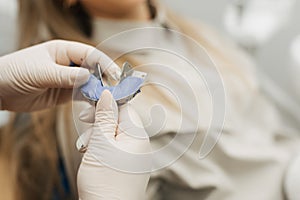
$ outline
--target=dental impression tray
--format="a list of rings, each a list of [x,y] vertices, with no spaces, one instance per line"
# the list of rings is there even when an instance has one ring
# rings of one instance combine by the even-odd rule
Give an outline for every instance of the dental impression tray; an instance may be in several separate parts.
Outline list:
[[[100,68],[100,64],[98,64],[94,73],[90,75],[89,79],[86,84],[85,84],[79,89],[84,97],[93,102],[97,102],[100,98],[101,95],[104,90],[109,90],[116,101],[118,105],[122,105],[130,101],[136,94],[140,92],[140,89],[144,82],[147,74],[143,72],[133,70],[131,66],[128,62],[123,63],[121,78],[118,84],[114,86],[105,86],[103,85],[101,69]]]

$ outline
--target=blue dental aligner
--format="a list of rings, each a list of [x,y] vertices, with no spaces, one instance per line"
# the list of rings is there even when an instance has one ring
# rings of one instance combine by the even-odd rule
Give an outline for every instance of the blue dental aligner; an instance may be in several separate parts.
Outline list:
[[[102,85],[102,82],[98,79],[92,74],[91,74],[88,80],[80,89],[83,96],[90,100],[94,101],[98,101],[100,96],[105,89]]]
[[[125,99],[125,101],[129,101],[131,96],[133,97],[134,95],[140,91],[140,87],[141,87],[144,81],[144,78],[142,78],[134,76],[129,76],[123,79],[118,85],[114,86],[103,86],[102,82],[98,79],[92,74],[91,74],[86,84],[84,84],[81,88],[81,92],[83,96],[90,100],[94,101],[98,101],[103,91],[106,89],[110,91],[116,101],[120,101]]]

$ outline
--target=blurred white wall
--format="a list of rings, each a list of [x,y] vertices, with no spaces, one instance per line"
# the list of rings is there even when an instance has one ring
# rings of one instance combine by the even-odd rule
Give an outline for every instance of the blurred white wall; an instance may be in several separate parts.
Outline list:
[[[291,14],[291,18],[284,28],[278,32],[263,46],[257,50],[254,57],[257,63],[259,68],[263,70],[268,75],[286,90],[291,90],[290,92],[295,91],[291,89],[290,76],[296,75],[296,76],[300,75],[300,64],[297,66],[292,64],[290,51],[292,42],[300,32],[300,27],[299,23],[300,15],[300,1],[297,0]],[[227,35],[223,24],[225,7],[234,0],[187,0],[161,0],[165,3],[178,12],[190,17],[206,22],[212,25],[220,31]]]

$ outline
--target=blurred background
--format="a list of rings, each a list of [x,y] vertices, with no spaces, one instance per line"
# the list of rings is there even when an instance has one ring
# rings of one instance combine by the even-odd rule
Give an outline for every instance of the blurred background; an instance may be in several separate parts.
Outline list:
[[[260,77],[265,86],[266,91],[273,91],[270,95],[279,97],[275,99],[279,101],[296,115],[300,112],[296,104],[300,99],[300,93],[298,90],[299,81],[297,81],[300,74],[300,60],[298,55],[300,54],[300,28],[298,20],[300,19],[300,1],[294,0],[212,0],[191,0],[187,1],[183,0],[161,0],[175,10],[185,16],[211,25],[222,34],[232,39],[248,52],[254,59],[257,64],[257,68],[260,72]],[[16,47],[16,17],[17,9],[16,0],[0,0],[0,55],[13,51]],[[269,90],[268,87],[274,87],[274,83],[268,85],[269,81],[273,81],[277,88],[274,90]]]
[[[300,53],[300,28],[299,24],[300,14],[300,1],[294,0],[209,0],[189,0],[188,2],[183,0],[162,0],[177,11],[188,17],[203,21],[213,26],[221,32],[247,48],[253,56],[259,68],[286,90],[292,93],[298,93],[291,86],[291,80],[290,76],[296,75],[300,75],[300,61],[297,57]]]

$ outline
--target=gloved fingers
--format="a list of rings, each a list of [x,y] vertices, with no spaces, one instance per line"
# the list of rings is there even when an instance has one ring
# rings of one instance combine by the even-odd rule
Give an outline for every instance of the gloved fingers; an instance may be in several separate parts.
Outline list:
[[[138,116],[133,111],[130,107],[126,109],[122,107],[121,111],[123,116],[117,125],[118,113],[118,108],[116,103],[109,91],[105,90],[97,104],[96,108],[95,121],[92,134],[91,134],[86,154],[84,156],[86,162],[96,166],[106,166],[120,171],[134,173],[143,173],[151,171],[151,164],[152,160],[151,155],[151,149],[148,136],[142,127],[136,128],[131,120],[134,120],[140,123]],[[116,135],[116,129],[119,130],[121,125],[121,131],[120,135]],[[131,114],[127,113],[132,111],[132,118],[127,117]]]
[[[94,126],[96,127],[107,126],[113,126],[117,127],[118,117],[118,108],[116,102],[113,98],[112,94],[108,90],[104,90],[101,95],[100,99],[97,103],[96,107],[95,120]]]
[[[145,199],[145,193],[150,174],[138,174],[126,173],[120,172],[104,166],[98,167],[100,166],[90,165],[84,158],[81,164],[78,172],[77,181],[79,197],[80,200],[101,200],[105,199],[114,200],[140,200]]]
[[[121,71],[120,67],[116,64],[105,54],[95,48],[92,51],[88,52],[87,58],[86,59],[83,64],[83,66],[89,69],[97,70],[99,69],[96,68],[98,63],[100,65],[101,73],[102,73],[108,77],[113,79],[114,80],[119,80],[121,75]]]
[[[63,88],[67,89],[81,86],[82,85],[87,82],[90,75],[89,71],[87,69],[76,67],[67,67],[55,64],[52,66],[45,72],[46,74],[41,75],[39,82],[40,82],[39,86],[46,88]]]
[[[55,40],[57,41],[50,41],[49,44],[51,51],[54,56],[56,62],[61,65],[68,66],[72,63],[74,63],[79,66],[83,66],[86,68],[91,69],[95,67],[98,63],[100,64],[102,73],[116,80],[120,79],[121,72],[120,68],[105,54],[99,50],[89,45],[84,44],[76,42]]]
[[[118,111],[116,103],[111,94],[108,90],[104,90],[101,95],[100,99],[97,103],[95,111],[95,121],[93,125],[93,130],[89,140],[87,152],[84,156],[86,161],[88,160],[95,165],[102,165],[100,161],[105,160],[113,154],[113,150],[116,149],[114,145],[115,141],[115,136],[117,127]]]
[[[55,89],[57,88],[51,88],[51,90],[54,90],[58,92],[58,98],[53,102],[56,102],[55,106],[56,105],[58,105],[71,101],[71,100],[76,101],[84,101],[86,100],[82,95],[74,94],[74,90],[72,89],[67,89],[61,88]],[[96,112],[93,112],[91,117],[94,119],[94,113]],[[88,123],[92,123],[95,121],[88,122],[90,121],[85,121]],[[91,105],[92,108],[95,109],[94,105]],[[83,122],[85,122],[84,120]]]
[[[58,88],[59,92],[57,101],[56,99],[57,105],[65,103],[71,100],[72,100],[72,96],[73,90],[71,89],[59,89]],[[55,88],[54,90],[56,90]]]
[[[44,108],[49,108],[66,102],[71,100],[72,96],[72,89],[53,88],[49,88],[44,90],[43,95],[39,95],[32,99],[32,104],[31,104],[33,107],[31,110],[34,110],[33,108],[37,108],[41,109]]]
[[[96,111],[94,106],[91,106],[86,109],[82,111],[81,112],[79,115],[80,122],[81,121],[87,123],[94,123],[95,121],[95,111]]]
[[[91,127],[90,129],[89,129],[82,134],[80,136],[77,140],[76,143],[76,147],[79,152],[83,153],[87,150],[89,141],[91,137],[93,131]]]
[[[140,118],[133,108],[130,104],[126,104],[122,106],[121,105],[119,112],[119,123],[117,131],[116,140],[118,142],[118,146],[119,148],[131,153],[149,153],[151,152],[151,148],[149,140],[149,137],[145,130]],[[146,160],[150,159],[146,154],[144,158],[146,162]]]
[[[71,62],[79,66],[82,65],[84,61],[87,57],[89,52],[94,50],[95,48],[89,45],[71,41],[57,40],[53,40],[46,43],[45,43],[47,46],[49,50],[50,55],[52,56],[56,63],[61,65],[68,66],[69,66]]]
[[[137,126],[143,126],[143,124],[139,116],[133,107],[130,103],[128,103],[119,107],[119,123],[128,122],[128,119],[130,119],[129,121],[133,123]]]
[[[75,101],[82,101],[87,102],[87,101],[86,97],[83,96],[80,90],[81,89],[76,89],[74,90],[73,88],[72,99]],[[95,104],[91,102],[89,102],[91,106],[92,105],[95,106]]]
[[[136,139],[142,139],[149,140],[149,137],[145,130],[142,122],[140,118],[132,106],[129,103],[124,105],[119,108],[119,123],[117,133],[117,135],[124,134],[124,135],[132,137]],[[125,136],[120,136],[123,137]]]
[[[79,118],[81,121],[89,123],[94,122],[94,127],[93,131],[89,130],[80,136],[77,141],[76,145],[78,150],[82,149],[86,151],[90,138],[92,138],[92,146],[99,143],[103,140],[103,137],[114,138],[117,125],[118,111],[116,103],[113,98],[111,94],[108,90],[104,90],[97,104],[96,108],[92,106],[84,110],[80,113]],[[98,144],[96,148],[98,150]],[[99,146],[104,146],[103,144]]]

